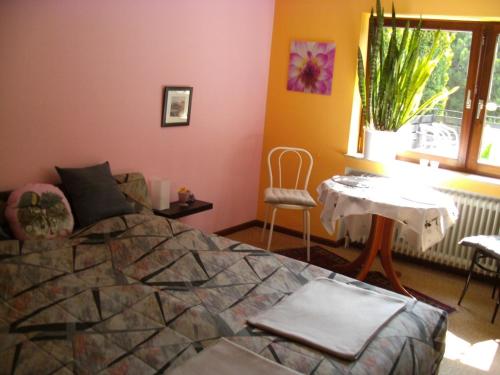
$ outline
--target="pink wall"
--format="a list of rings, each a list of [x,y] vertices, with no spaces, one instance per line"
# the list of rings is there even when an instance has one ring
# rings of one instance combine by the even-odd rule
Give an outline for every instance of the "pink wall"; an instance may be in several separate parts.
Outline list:
[[[190,187],[199,198],[213,201],[216,209],[185,219],[189,223],[210,232],[255,219],[274,5],[274,0],[77,0],[6,0],[0,3],[0,190],[7,190],[34,181],[58,181],[52,166],[84,166],[108,160],[114,173],[140,170],[148,177],[165,177],[171,180],[173,193],[181,184]],[[164,85],[185,85],[194,87],[190,127],[160,128],[163,89]]]

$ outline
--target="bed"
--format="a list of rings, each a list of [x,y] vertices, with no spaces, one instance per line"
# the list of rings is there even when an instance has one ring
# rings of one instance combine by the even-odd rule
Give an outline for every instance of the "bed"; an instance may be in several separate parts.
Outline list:
[[[69,239],[26,241],[8,240],[0,241],[0,374],[156,374],[167,373],[223,337],[282,365],[307,374],[436,374],[443,356],[447,319],[446,312],[409,298],[406,307],[381,330],[356,361],[345,361],[297,343],[248,326],[245,320],[274,305],[312,279],[325,277],[388,294],[392,293],[312,265],[267,252],[261,249],[191,228],[177,221],[153,215],[143,176],[136,173],[116,176],[121,190],[135,204],[137,213],[109,218],[77,231]]]

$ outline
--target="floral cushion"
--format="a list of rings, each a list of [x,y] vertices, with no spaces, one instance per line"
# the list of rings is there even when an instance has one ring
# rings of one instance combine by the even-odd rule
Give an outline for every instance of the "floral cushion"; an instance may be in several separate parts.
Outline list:
[[[74,222],[70,207],[68,202],[61,190],[54,186],[49,184],[28,184],[23,187],[15,190],[10,194],[5,212],[5,215],[12,231],[16,238],[21,240],[38,239],[49,239],[68,236],[73,230]]]

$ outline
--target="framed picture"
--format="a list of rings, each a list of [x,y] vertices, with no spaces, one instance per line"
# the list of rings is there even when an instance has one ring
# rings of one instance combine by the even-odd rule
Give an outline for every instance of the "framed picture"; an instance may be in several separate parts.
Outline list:
[[[289,65],[287,87],[288,91],[296,91],[300,92],[327,95],[331,94],[332,83],[336,45],[335,43],[323,42],[299,41],[292,41],[290,51]]]
[[[191,104],[193,88],[191,87],[165,87],[162,123],[161,127],[180,126],[185,126],[189,125],[190,121]]]

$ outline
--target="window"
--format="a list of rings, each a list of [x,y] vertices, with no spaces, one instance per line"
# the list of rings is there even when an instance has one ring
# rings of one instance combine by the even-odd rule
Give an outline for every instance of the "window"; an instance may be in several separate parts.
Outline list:
[[[406,151],[399,154],[398,158],[410,161],[417,161],[424,158],[439,161],[441,166],[452,169],[500,177],[500,23],[491,23],[424,20],[422,24],[423,33],[429,35],[429,45],[421,45],[423,54],[430,45],[433,34],[440,30],[440,48],[447,50],[444,56],[434,70],[423,94],[422,101],[431,96],[443,87],[451,88],[458,87],[457,91],[446,100],[425,113],[415,118],[412,122],[404,127],[412,136]],[[413,28],[418,24],[418,20],[409,20],[399,19],[397,32],[400,33],[408,21]],[[391,33],[390,19],[386,19],[384,37],[389,38]]]

